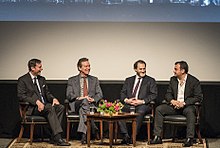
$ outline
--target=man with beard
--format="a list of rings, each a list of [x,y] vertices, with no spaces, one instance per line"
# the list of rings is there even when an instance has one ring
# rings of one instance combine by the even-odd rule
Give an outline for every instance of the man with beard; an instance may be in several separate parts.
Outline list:
[[[151,108],[149,103],[153,100],[155,100],[157,96],[157,88],[156,84],[155,79],[151,77],[146,75],[146,64],[143,60],[139,60],[134,63],[134,70],[137,74],[133,76],[128,78],[127,77],[124,83],[123,87],[121,91],[121,100],[124,104],[124,106],[122,110],[124,112],[130,112],[130,110],[131,106],[135,107],[135,112],[140,114],[137,118],[137,134],[138,134],[142,124],[144,117],[146,114],[151,112]],[[121,128],[121,133],[123,136],[122,144],[130,144],[131,142],[130,136],[129,136],[127,128],[126,123],[125,121],[120,121],[119,124],[120,130]]]
[[[202,102],[203,96],[199,80],[193,76],[189,74],[188,73],[188,64],[184,61],[179,61],[175,63],[174,70],[174,76],[170,78],[170,81],[165,98],[168,103],[169,104],[163,104],[157,107],[155,112],[154,133],[154,139],[149,143],[154,144],[161,144],[162,142],[161,135],[163,128],[163,117],[166,115],[176,115],[180,114],[186,116],[187,121],[187,125],[186,139],[183,145],[183,147],[189,147],[193,145],[193,140],[194,136],[195,126],[196,117],[195,112],[196,112],[194,103],[198,102]]]

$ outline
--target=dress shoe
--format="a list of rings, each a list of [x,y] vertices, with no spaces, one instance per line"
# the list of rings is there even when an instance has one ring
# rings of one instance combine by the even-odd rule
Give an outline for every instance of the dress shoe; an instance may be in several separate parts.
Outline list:
[[[86,144],[87,143],[86,138],[86,134],[83,133],[82,136],[81,140],[81,144]]]
[[[100,140],[100,136],[99,131],[96,131],[94,135],[95,140]]]
[[[132,143],[131,140],[131,139],[127,134],[125,137],[124,135],[122,142],[121,140],[121,144],[125,144],[128,145]]]
[[[153,140],[150,141],[150,144],[162,144],[162,140],[160,136],[155,136]]]
[[[70,143],[65,142],[63,139],[58,139],[60,140],[54,141],[54,143],[55,145],[60,146],[70,146]]]
[[[183,146],[184,147],[189,147],[193,145],[193,138],[187,138],[184,143]]]

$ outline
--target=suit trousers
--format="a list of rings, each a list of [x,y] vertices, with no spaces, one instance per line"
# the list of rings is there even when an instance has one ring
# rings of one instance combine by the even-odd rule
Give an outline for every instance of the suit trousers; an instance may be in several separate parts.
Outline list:
[[[79,123],[77,131],[85,134],[87,133],[87,126],[86,124],[87,118],[86,114],[89,113],[90,109],[90,106],[96,106],[92,103],[89,103],[87,99],[82,99],[84,100],[77,100],[75,101],[75,105],[76,113],[80,114],[79,115]],[[92,134],[95,134],[95,131],[99,130],[98,129],[94,122],[94,120],[91,121]]]
[[[141,114],[136,118],[137,120],[137,124],[136,133],[138,134],[142,125],[143,120],[145,115],[148,113],[150,113],[151,109],[152,108],[148,105],[143,104],[143,105],[136,106],[135,108],[135,112]],[[120,121],[118,122],[121,132],[121,134],[128,134],[127,125],[126,127],[126,122],[124,121]],[[130,105],[126,104],[125,105],[122,110],[122,112],[128,112],[129,114],[130,110]]]
[[[187,106],[181,109],[176,109],[172,106],[167,104],[163,104],[159,106],[158,106],[155,111],[154,129],[154,135],[157,136],[161,136],[161,135],[163,128],[163,119],[165,115],[178,115],[178,114],[186,116],[187,122],[187,127],[186,138],[194,138],[196,116],[195,115],[195,106],[193,105]]]
[[[64,110],[64,106],[62,105],[61,104],[52,106],[50,103],[46,103],[48,104],[45,104],[44,110],[40,112],[39,113],[37,106],[35,109],[33,114],[35,115],[39,115],[44,117],[48,120],[50,127],[52,131],[52,136],[54,136],[58,134],[63,132],[61,125],[62,120],[63,118]]]

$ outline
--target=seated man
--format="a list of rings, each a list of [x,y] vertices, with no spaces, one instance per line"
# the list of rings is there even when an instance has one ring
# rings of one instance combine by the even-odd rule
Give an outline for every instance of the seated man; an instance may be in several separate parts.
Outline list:
[[[184,61],[178,61],[180,62],[176,62],[174,67],[174,71],[173,71],[175,76],[171,77],[169,85],[165,98],[169,104],[163,104],[157,107],[155,113],[154,132],[155,138],[149,143],[154,144],[162,144],[161,133],[163,129],[163,117],[166,115],[170,115],[181,114],[187,117],[187,125],[186,140],[183,145],[184,147],[188,147],[193,145],[193,141],[195,128],[195,123],[196,119],[195,112],[195,108],[194,104],[199,101],[200,102],[203,98],[203,96],[199,80],[193,76],[189,74],[188,73],[188,64]]]
[[[77,131],[81,133],[82,133],[81,143],[84,144],[86,143],[86,135],[87,131],[86,120],[86,114],[89,112],[90,106],[93,106],[103,97],[101,87],[100,87],[98,78],[97,78],[93,76],[89,75],[90,69],[90,64],[88,59],[86,58],[80,58],[77,64],[78,71],[79,69],[79,74],[68,79],[67,89],[66,94],[67,98],[70,102],[70,107],[72,112],[75,112],[79,114],[80,118],[78,129]],[[94,120],[92,123],[92,132],[96,137],[98,140],[98,129],[95,125]]]
[[[136,73],[137,74],[133,76],[126,79],[124,83],[123,87],[121,91],[121,100],[125,105],[122,110],[124,112],[129,112],[131,106],[135,107],[136,112],[140,114],[137,118],[137,135],[140,129],[145,115],[151,111],[151,106],[149,105],[150,101],[155,100],[157,96],[157,88],[156,84],[155,79],[151,77],[146,75],[146,64],[143,60],[139,60],[134,63],[134,69]],[[129,144],[131,140],[127,130],[126,124],[127,123],[123,121],[119,121],[119,125],[123,136],[122,144]]]
[[[70,144],[65,142],[61,137],[61,135],[63,131],[61,125],[61,124],[63,117],[64,110],[64,106],[59,103],[58,99],[55,98],[49,91],[44,77],[40,76],[42,70],[43,70],[41,61],[38,59],[31,59],[28,63],[29,72],[18,79],[17,90],[19,100],[22,101],[29,102],[30,104],[29,109],[28,107],[27,115],[37,115],[45,117],[48,121],[51,129],[52,131],[52,135],[50,141],[56,145],[61,146],[69,146]]]

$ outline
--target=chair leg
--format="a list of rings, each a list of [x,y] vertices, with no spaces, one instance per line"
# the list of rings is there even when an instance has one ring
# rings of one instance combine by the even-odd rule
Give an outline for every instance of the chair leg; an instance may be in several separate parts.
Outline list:
[[[66,141],[69,142],[69,138],[70,130],[70,121],[67,121],[67,129],[66,133],[67,133],[66,137]]]
[[[17,140],[17,142],[20,142],[21,139],[23,134],[24,129],[24,125],[21,125],[21,130],[20,128],[19,136]]]
[[[31,127],[30,132],[30,145],[32,145],[33,139],[34,129],[34,125],[36,124],[33,123],[29,126],[31,126],[30,129]]]
[[[104,121],[100,120],[100,133],[101,143],[103,143],[103,122]]]
[[[197,124],[196,128],[196,132],[199,139],[199,141],[202,145],[203,143],[203,142],[200,132],[199,126]]]
[[[150,122],[147,121],[147,132],[148,140],[148,144],[150,144],[150,138],[151,134],[150,136],[150,129],[151,131],[150,126]]]
[[[172,142],[175,142],[176,140],[176,132],[177,128],[174,124],[173,126],[173,135]]]
[[[118,131],[117,133],[118,129],[118,123],[116,122],[114,123],[115,127],[114,135],[115,143],[117,142],[117,137]]]

